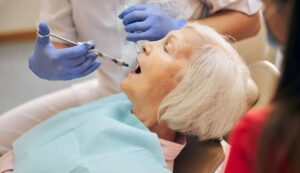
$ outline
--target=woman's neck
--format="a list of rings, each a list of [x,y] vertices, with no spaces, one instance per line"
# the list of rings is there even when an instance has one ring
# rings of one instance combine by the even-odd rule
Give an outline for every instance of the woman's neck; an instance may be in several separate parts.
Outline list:
[[[148,107],[148,109],[139,109],[133,108],[132,110],[135,115],[139,118],[150,131],[156,133],[160,139],[162,139],[170,141],[175,141],[176,137],[176,132],[168,127],[166,122],[159,122],[158,119],[156,111],[152,111],[158,109],[155,109]]]
[[[169,129],[165,122],[161,122],[149,127],[147,126],[151,131],[157,134],[160,139],[162,139],[170,141],[175,142],[176,138],[176,133],[173,129],[172,131],[170,128]]]

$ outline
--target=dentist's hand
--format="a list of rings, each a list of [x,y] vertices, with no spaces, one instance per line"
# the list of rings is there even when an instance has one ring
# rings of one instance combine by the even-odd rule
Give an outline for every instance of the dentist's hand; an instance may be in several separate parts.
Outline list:
[[[172,18],[168,14],[158,7],[149,5],[142,4],[138,4],[130,7],[123,11],[118,17],[123,20],[123,22],[125,29],[129,34],[128,35],[127,40],[131,41],[148,40],[153,41],[158,40],[164,37],[169,31],[179,29],[182,27],[188,22],[182,18],[177,20]]]
[[[39,36],[36,41],[35,50],[31,54],[29,58],[29,64],[30,68],[35,74],[41,78],[51,80],[69,80],[85,76],[93,72],[100,66],[100,62],[95,61],[97,56],[94,54],[88,52],[93,47],[88,44],[83,44],[68,48],[58,49],[54,47],[50,40],[49,36],[47,36],[50,32],[48,25],[44,23],[40,23],[39,28],[39,34],[45,37]]]

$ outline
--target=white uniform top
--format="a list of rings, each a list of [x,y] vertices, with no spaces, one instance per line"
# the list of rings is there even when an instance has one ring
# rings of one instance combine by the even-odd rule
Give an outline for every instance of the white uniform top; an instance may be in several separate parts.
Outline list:
[[[175,18],[194,19],[202,18],[223,9],[230,9],[242,12],[249,15],[254,14],[259,11],[261,5],[260,0],[42,0],[40,20],[45,21],[50,25],[52,32],[75,41],[81,41],[94,40],[96,43],[96,47],[104,52],[119,58],[124,58],[131,66],[131,68],[121,67],[103,58],[101,67],[98,70],[98,75],[101,85],[99,89],[107,95],[120,90],[120,82],[135,65],[135,60],[137,56],[134,44],[126,41],[126,34],[123,27],[122,22],[118,17],[121,11],[128,7],[137,3],[146,3],[157,4],[168,13]]]

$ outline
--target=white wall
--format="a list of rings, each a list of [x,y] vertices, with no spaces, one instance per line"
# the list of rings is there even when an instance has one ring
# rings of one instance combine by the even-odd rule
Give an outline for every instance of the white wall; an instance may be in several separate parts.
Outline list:
[[[40,79],[32,73],[28,67],[28,58],[34,47],[34,40],[23,42],[19,42],[1,43],[0,46],[0,116],[4,112],[14,108],[15,107],[34,98],[50,93],[69,86],[72,84],[85,80],[93,78],[93,75],[81,79],[62,82],[57,81],[55,82]],[[30,29],[35,28],[39,13],[40,0],[0,0],[0,33],[15,30]]]
[[[34,47],[34,41],[29,41],[27,42],[14,43],[4,44],[0,44],[0,115],[5,112],[19,105],[35,98],[58,90],[69,86],[75,83],[89,79],[93,78],[95,75],[90,75],[87,77],[75,80],[69,81],[49,81],[40,79],[31,72],[28,66],[28,58],[30,54]]]
[[[0,32],[13,30],[28,29],[35,28],[38,19],[40,3],[41,0],[0,0]]]

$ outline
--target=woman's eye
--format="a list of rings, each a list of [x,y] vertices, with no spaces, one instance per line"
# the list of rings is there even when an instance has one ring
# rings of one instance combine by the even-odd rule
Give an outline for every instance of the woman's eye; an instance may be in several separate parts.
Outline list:
[[[169,53],[168,48],[169,48],[167,43],[166,45],[165,43],[164,47],[164,51],[168,53]]]
[[[142,53],[146,53],[146,49],[144,45],[142,48]]]

